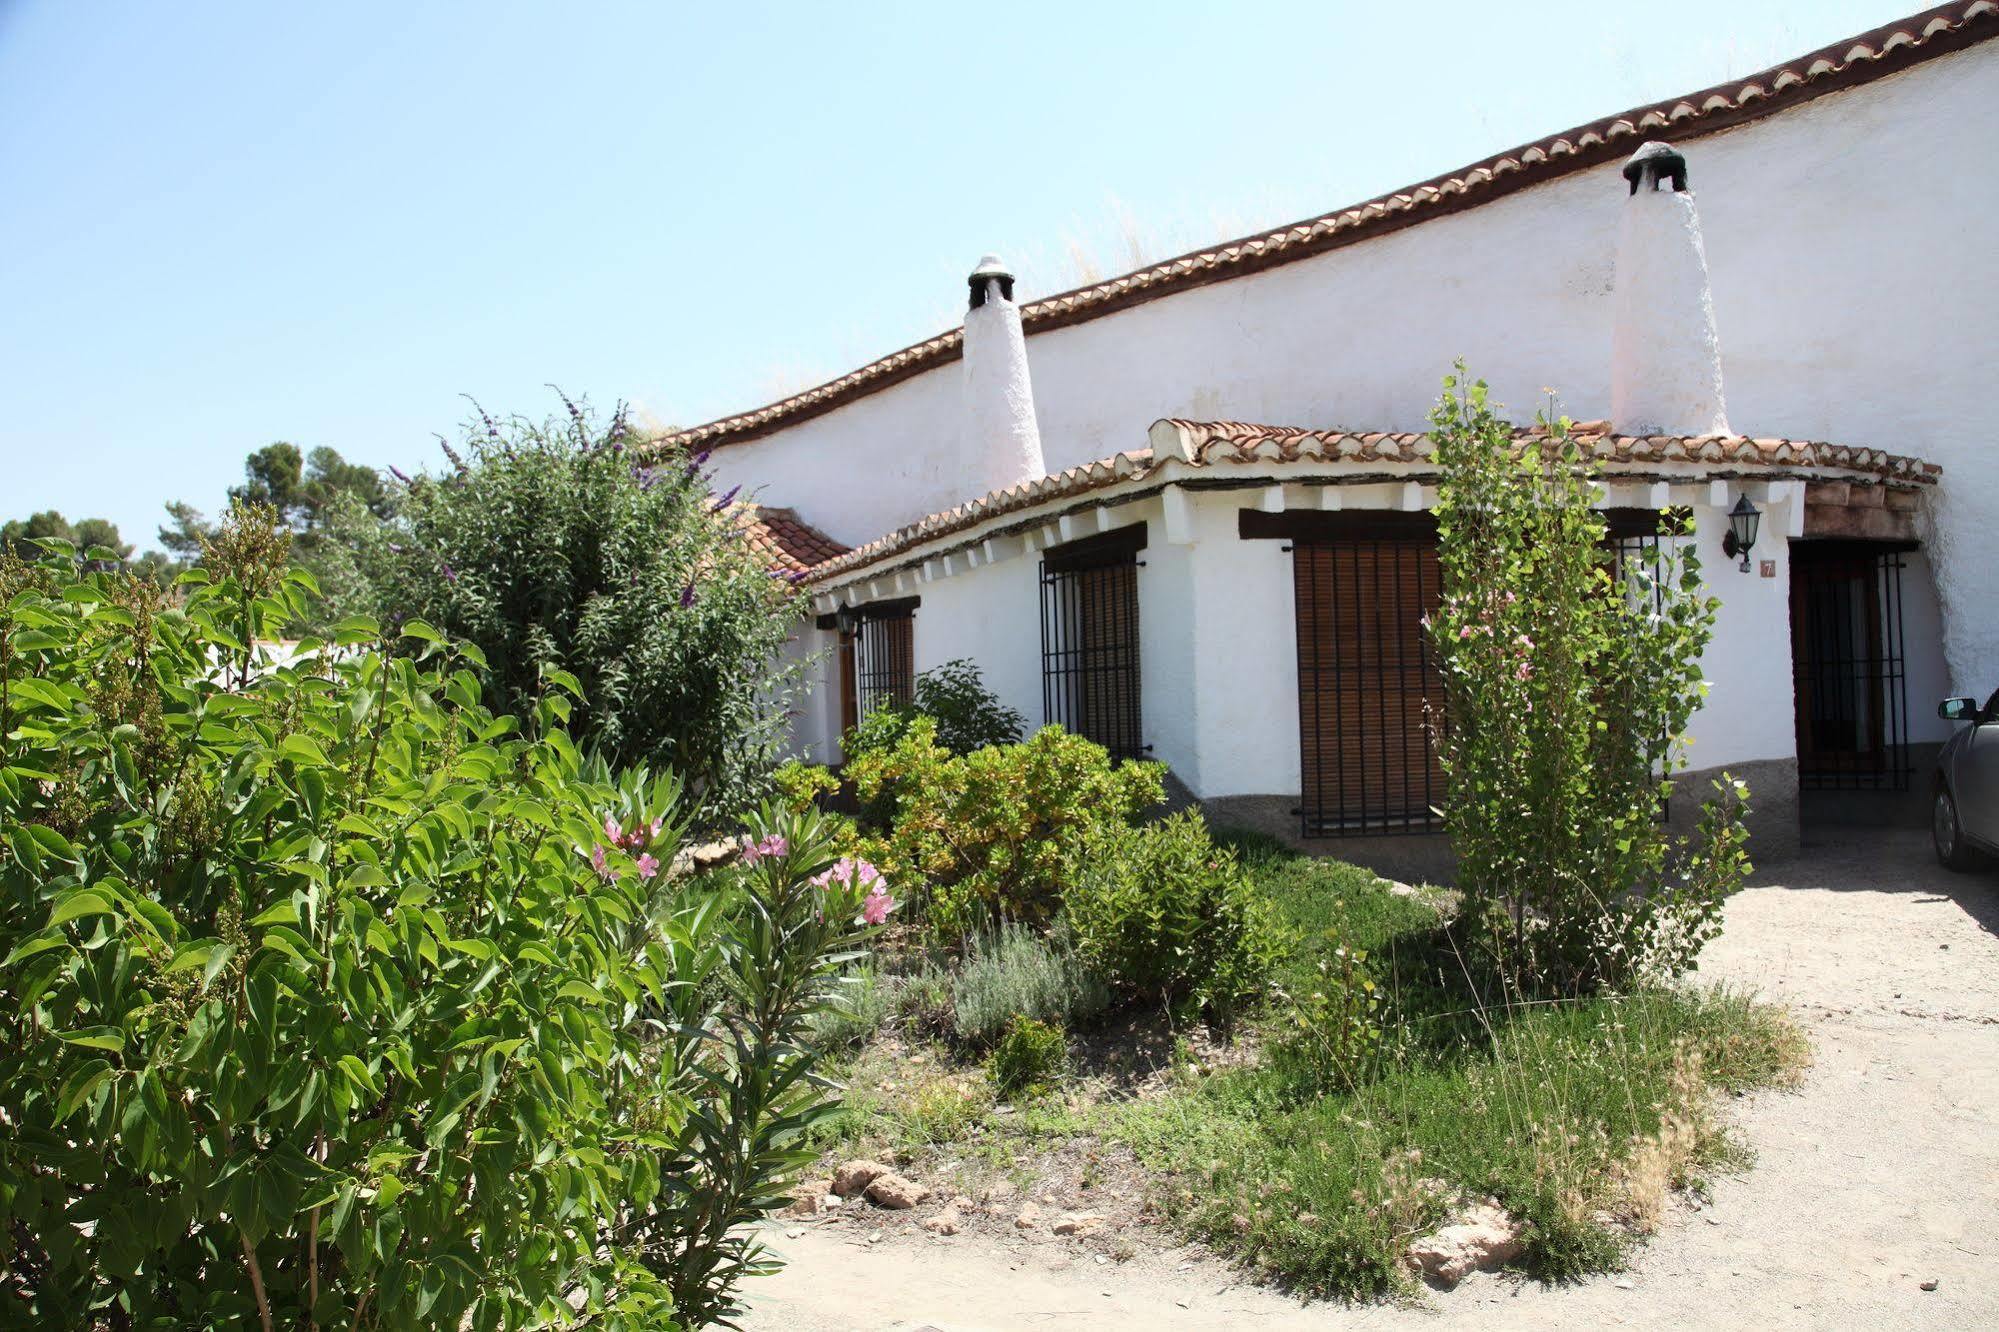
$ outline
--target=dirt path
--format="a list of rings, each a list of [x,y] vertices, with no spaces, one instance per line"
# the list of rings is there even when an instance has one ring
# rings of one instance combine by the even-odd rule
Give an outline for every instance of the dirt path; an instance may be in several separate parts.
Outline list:
[[[1475,1322],[1482,1330],[1558,1326],[1953,1329],[1999,1326],[1999,872],[1957,877],[1936,869],[1921,834],[1871,833],[1818,847],[1731,902],[1725,934],[1710,950],[1702,974],[1741,984],[1793,1006],[1814,1040],[1818,1061],[1799,1092],[1757,1095],[1730,1108],[1759,1161],[1746,1177],[1719,1181],[1711,1207],[1679,1210],[1627,1273],[1556,1289],[1505,1277],[1477,1277],[1419,1307],[1308,1305],[1246,1282],[1227,1266],[1189,1253],[1147,1253],[1122,1266],[1053,1240],[1008,1246],[928,1237],[886,1222],[873,1231],[840,1227],[769,1236],[790,1265],[754,1289],[747,1332],[996,1332],[1021,1328],[1258,1329],[1432,1328]]]

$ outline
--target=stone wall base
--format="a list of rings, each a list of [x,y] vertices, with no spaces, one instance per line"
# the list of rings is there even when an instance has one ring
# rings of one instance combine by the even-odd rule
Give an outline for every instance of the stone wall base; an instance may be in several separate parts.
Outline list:
[[[1210,798],[1200,802],[1210,822],[1218,826],[1240,826],[1272,836],[1296,851],[1358,864],[1394,881],[1447,885],[1455,881],[1456,859],[1447,837],[1441,834],[1304,838],[1297,813],[1299,795],[1240,795]],[[1796,760],[1778,759],[1729,765],[1726,771],[1749,786],[1749,855],[1759,865],[1796,857],[1800,850],[1800,801]],[[1681,773],[1668,812],[1668,825],[1677,833],[1691,832],[1698,824],[1701,804],[1713,794],[1711,783],[1724,771],[1718,768]]]

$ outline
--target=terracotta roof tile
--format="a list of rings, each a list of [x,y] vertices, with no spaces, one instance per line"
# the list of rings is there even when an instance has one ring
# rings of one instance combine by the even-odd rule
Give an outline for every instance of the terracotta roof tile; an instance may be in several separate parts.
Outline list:
[[[1151,431],[1152,448],[1125,452],[1035,481],[991,493],[923,519],[812,566],[801,581],[821,583],[889,561],[924,545],[1006,516],[1123,483],[1150,480],[1169,462],[1197,468],[1266,463],[1309,465],[1314,463],[1411,465],[1431,462],[1435,445],[1426,433],[1314,430],[1229,421],[1202,422],[1173,418],[1156,422]],[[1764,467],[1859,476],[1906,488],[1934,484],[1942,469],[1919,459],[1878,450],[1791,439],[1732,436],[1629,436],[1612,434],[1606,421],[1572,422],[1570,434],[1609,475],[1657,464]],[[1515,431],[1516,448],[1548,447],[1550,435],[1538,426]]]
[[[794,510],[749,504],[733,506],[751,548],[761,556],[769,570],[798,580],[814,567],[847,554],[849,548],[799,518]]]
[[[1691,137],[1771,114],[1999,35],[1999,0],[1955,0],[1795,58],[1768,70],[1570,130],[1505,152],[1445,176],[1266,233],[1162,261],[1135,272],[1029,303],[1021,311],[1029,334],[1083,321],[1176,292],[1302,259],[1385,231],[1470,207],[1624,155],[1627,140],[1641,133],[1667,139]],[[812,417],[962,355],[961,331],[955,328],[777,403],[661,437],[661,446],[707,448],[754,438],[787,423]]]

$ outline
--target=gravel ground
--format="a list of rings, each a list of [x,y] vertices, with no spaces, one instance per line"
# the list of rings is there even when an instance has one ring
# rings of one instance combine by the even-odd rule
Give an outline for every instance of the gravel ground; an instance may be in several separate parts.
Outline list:
[[[772,1226],[769,1239],[789,1265],[754,1287],[745,1332],[987,1332],[1023,1328],[1260,1329],[1431,1328],[1463,1322],[1494,1329],[1556,1326],[1957,1329],[1999,1326],[1999,1089],[1999,872],[1954,876],[1934,866],[1924,834],[1874,831],[1819,843],[1730,902],[1725,933],[1708,951],[1702,975],[1743,985],[1791,1006],[1815,1042],[1816,1062],[1799,1090],[1747,1097],[1727,1109],[1759,1159],[1745,1177],[1718,1181],[1708,1207],[1681,1204],[1629,1271],[1561,1288],[1484,1275],[1415,1306],[1303,1305],[1199,1253],[1150,1250],[1120,1265],[1067,1241],[928,1236],[885,1217],[877,1228]]]

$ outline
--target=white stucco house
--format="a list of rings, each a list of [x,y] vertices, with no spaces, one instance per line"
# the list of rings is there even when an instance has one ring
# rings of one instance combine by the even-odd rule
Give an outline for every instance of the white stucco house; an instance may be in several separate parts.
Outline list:
[[[1991,133],[1999,105],[1999,5],[1981,0],[1937,7],[1749,77],[1560,133],[1402,191],[1062,294],[1021,301],[1003,264],[989,257],[971,273],[964,325],[786,400],[666,437],[763,505],[757,538],[812,597],[793,650],[813,659],[814,690],[793,719],[798,752],[836,763],[842,726],[931,666],[965,657],[1030,721],[1060,721],[1122,752],[1159,759],[1210,809],[1357,860],[1395,859],[1391,834],[1432,831],[1436,776],[1421,720],[1435,681],[1417,621],[1436,594],[1429,410],[1458,356],[1525,422],[1552,386],[1601,464],[1614,536],[1641,545],[1660,507],[1687,507],[1721,615],[1704,670],[1713,685],[1691,731],[1694,776],[1726,767],[1751,782],[1758,855],[1797,845],[1801,815],[1837,791],[1849,818],[1927,784],[1938,698],[1999,686],[1999,456],[1991,422],[1991,359],[1999,341],[1999,185]],[[1743,500],[1762,515],[1746,567],[1722,545]]]

